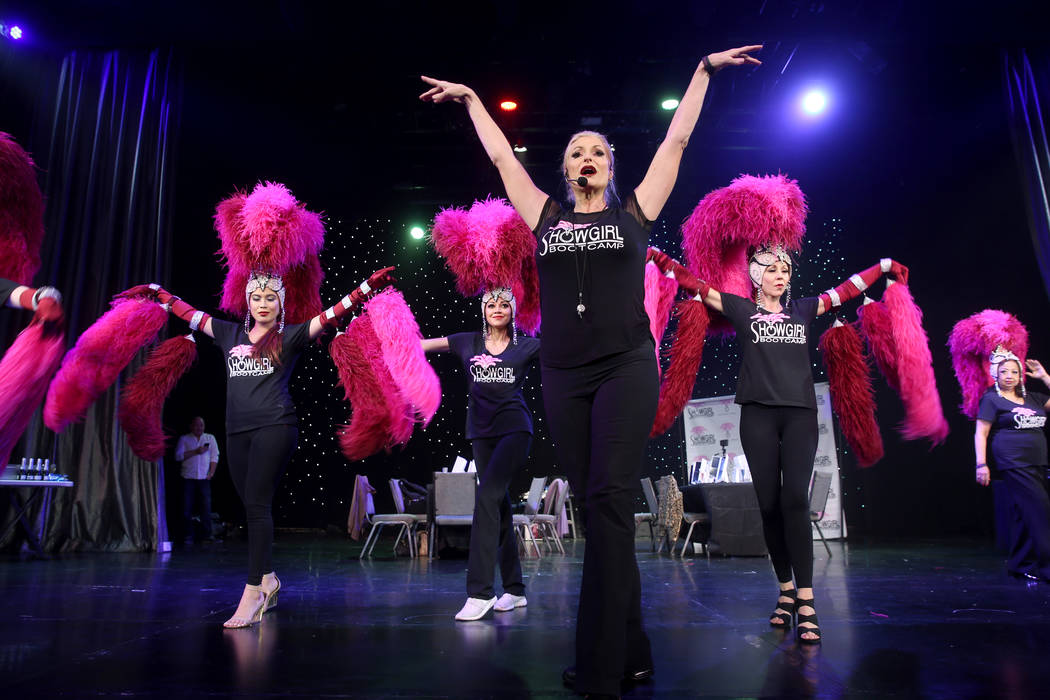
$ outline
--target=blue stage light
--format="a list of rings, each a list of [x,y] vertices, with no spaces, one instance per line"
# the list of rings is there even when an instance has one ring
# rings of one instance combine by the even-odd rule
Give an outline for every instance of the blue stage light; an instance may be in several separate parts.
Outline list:
[[[804,93],[801,102],[801,106],[804,112],[811,115],[817,115],[823,112],[827,108],[828,102],[827,94],[820,90],[814,89]]]

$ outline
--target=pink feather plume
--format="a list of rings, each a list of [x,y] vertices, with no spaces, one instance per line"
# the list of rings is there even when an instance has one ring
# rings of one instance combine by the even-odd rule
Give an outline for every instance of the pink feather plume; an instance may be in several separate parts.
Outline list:
[[[167,312],[156,302],[140,298],[116,299],[109,310],[81,335],[76,344],[65,356],[58,372],[48,390],[44,412],[45,424],[55,432],[60,432],[69,424],[83,419],[89,406],[112,384],[138,351],[155,337],[167,320]]]
[[[687,300],[679,303],[676,307],[678,315],[678,324],[674,340],[670,349],[670,362],[661,383],[657,412],[650,436],[654,437],[666,431],[673,423],[691,397],[701,362],[705,338],[709,323],[709,315],[702,301]]]
[[[40,249],[44,235],[43,216],[44,210],[43,197],[36,178],[35,166],[30,156],[6,133],[0,131],[0,276],[22,285],[29,285],[40,266]]]
[[[10,454],[45,395],[49,381],[59,367],[65,347],[64,334],[45,334],[43,325],[36,322],[22,331],[0,361],[0,465],[7,465]]]
[[[265,271],[282,276],[286,289],[286,316],[289,323],[305,322],[322,311],[319,292],[323,274],[317,257],[324,244],[324,226],[320,214],[308,211],[282,183],[258,183],[251,193],[236,192],[217,206],[214,221],[220,240],[220,255],[227,270],[220,308],[236,316],[243,316],[247,311],[245,286],[252,271]]]
[[[962,402],[960,406],[962,413],[971,419],[976,418],[980,398],[987,389],[995,383],[990,373],[989,355],[1001,344],[1020,358],[1023,363],[1027,356],[1029,345],[1028,330],[1016,317],[1004,311],[987,309],[979,312],[955,324],[949,336],[948,346],[952,356],[953,368],[962,392]]]
[[[898,362],[897,350],[894,341],[891,318],[883,302],[869,300],[858,309],[858,314],[860,321],[860,327],[867,341],[868,347],[880,371],[886,379],[888,385],[896,392],[900,393],[900,380],[897,366]]]
[[[905,417],[900,428],[901,434],[907,439],[929,438],[935,445],[944,441],[950,429],[943,413],[932,367],[932,356],[927,335],[922,326],[922,312],[916,304],[907,285],[903,283],[896,283],[888,286],[882,299],[889,313],[898,362],[897,366],[900,385],[900,395],[905,408]]]
[[[657,358],[659,359],[661,342],[669,321],[671,312],[678,289],[677,282],[659,271],[658,267],[652,263],[647,263],[645,267],[644,288],[644,306],[650,322],[650,328],[655,342]]]
[[[164,402],[179,380],[197,359],[196,343],[188,336],[176,336],[161,343],[150,354],[147,360],[123,389],[118,412],[119,421],[127,436],[130,448],[139,457],[148,461],[156,461],[164,457],[167,436],[163,428],[162,415]]]
[[[466,297],[477,296],[495,287],[511,287],[517,300],[517,317],[515,321],[519,328],[531,334],[538,330],[540,321],[537,277],[534,256],[537,243],[532,232],[510,204],[500,197],[475,201],[469,210],[450,208],[437,213],[431,232],[432,243],[456,279],[457,290]]]
[[[872,466],[884,456],[883,444],[875,415],[875,407],[869,366],[863,354],[863,343],[857,330],[851,325],[833,325],[820,336],[819,347],[828,371],[832,405],[846,439],[856,456],[860,467]]]
[[[422,336],[415,318],[400,292],[391,287],[366,302],[365,309],[381,345],[383,358],[403,402],[408,403],[424,426],[428,424],[440,406],[441,390],[439,379],[426,359],[420,343]]]
[[[696,276],[718,290],[749,298],[752,292],[752,284],[748,275],[747,251],[751,245],[776,244],[797,252],[804,236],[807,207],[804,195],[796,182],[783,175],[758,177],[740,174],[730,185],[711,192],[702,199],[682,225],[683,247],[687,266]],[[733,334],[732,327],[725,318],[718,314],[711,322],[711,331],[721,335]]]

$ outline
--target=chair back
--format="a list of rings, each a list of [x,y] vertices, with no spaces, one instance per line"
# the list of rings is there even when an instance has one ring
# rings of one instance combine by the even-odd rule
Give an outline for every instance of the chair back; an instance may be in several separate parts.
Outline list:
[[[404,498],[399,479],[393,478],[389,480],[389,484],[395,508],[396,514],[403,514],[405,511]]]
[[[814,471],[813,479],[810,491],[810,509],[811,519],[821,520],[823,516],[832,483],[833,476],[830,472],[818,471]]]
[[[553,499],[547,498],[553,502],[549,507],[545,502],[545,512],[546,512],[559,518],[565,506],[566,499],[568,492],[568,482],[562,479],[554,479],[551,483],[551,488],[555,488],[556,492]]]
[[[538,514],[543,493],[544,486],[546,482],[546,477],[537,477],[532,479],[525,507],[525,514],[530,515]]]
[[[650,513],[655,516],[658,510],[658,503],[654,487],[651,478],[645,477],[640,480],[644,496]]]
[[[472,515],[474,510],[477,483],[474,473],[450,473],[434,472],[434,516],[447,515]]]

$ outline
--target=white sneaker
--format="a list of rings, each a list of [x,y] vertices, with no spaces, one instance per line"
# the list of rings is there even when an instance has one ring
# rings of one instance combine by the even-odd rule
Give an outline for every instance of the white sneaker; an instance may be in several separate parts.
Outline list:
[[[496,602],[496,597],[487,600],[468,597],[467,601],[459,612],[455,615],[455,619],[461,621],[471,621],[480,619],[491,610]]]
[[[494,609],[500,612],[504,612],[512,610],[516,608],[524,607],[528,604],[525,596],[519,596],[508,593],[504,593],[494,605]]]

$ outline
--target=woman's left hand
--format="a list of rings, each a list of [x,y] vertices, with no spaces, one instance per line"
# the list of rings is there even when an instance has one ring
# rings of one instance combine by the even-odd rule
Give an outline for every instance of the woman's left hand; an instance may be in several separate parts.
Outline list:
[[[761,65],[760,61],[749,54],[756,52],[762,49],[764,45],[749,45],[747,46],[731,49],[717,53],[709,54],[707,58],[711,65],[712,69],[717,70],[729,65],[742,65],[746,64]]]
[[[1034,379],[1039,379],[1046,381],[1050,378],[1042,364],[1038,360],[1032,359],[1026,359],[1027,371],[1027,375]]]

